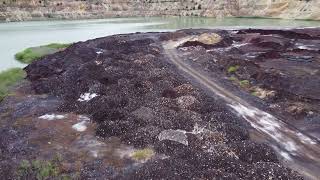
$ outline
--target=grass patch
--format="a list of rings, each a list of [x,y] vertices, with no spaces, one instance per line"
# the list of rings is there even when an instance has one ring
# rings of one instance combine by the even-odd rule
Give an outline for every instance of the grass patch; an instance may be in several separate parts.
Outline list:
[[[10,86],[14,85],[18,82],[20,81],[25,77],[26,73],[20,68],[13,68],[8,70],[0,72],[0,101],[3,100],[4,97],[8,95],[9,89]]]
[[[230,66],[227,70],[227,72],[231,74],[231,73],[235,73],[239,68],[241,66],[238,65],[234,65],[236,66]]]
[[[154,151],[153,150],[149,148],[145,148],[145,149],[138,150],[134,152],[133,153],[131,157],[136,160],[142,161],[140,160],[146,160],[150,158],[154,155]]]
[[[236,77],[232,76],[228,78],[230,79],[228,80],[238,82],[239,81]]]
[[[247,80],[241,80],[240,82],[239,80],[239,85],[242,87],[248,87],[250,84],[251,83]]]
[[[56,43],[52,43],[44,46],[45,47],[59,49],[63,49],[68,47],[72,44],[68,44]]]
[[[259,96],[258,92],[254,91],[250,93],[252,94],[251,95],[258,97]]]
[[[54,177],[57,177],[59,173],[59,169],[56,163],[50,161],[46,161],[34,160],[30,162],[26,160],[23,160],[18,168],[17,175],[19,179],[23,179],[26,177],[35,178],[38,180],[42,180]]]
[[[61,169],[62,165],[61,163],[63,159],[55,158],[51,160],[32,160],[30,161],[26,160],[22,160],[19,165],[17,169],[15,174],[17,179],[28,179],[43,180],[52,179],[71,180],[71,177],[62,173]]]
[[[65,44],[55,43],[51,43],[51,44],[35,47],[31,47],[24,50],[15,54],[15,59],[22,63],[29,64],[34,61],[46,55],[55,53],[64,49],[70,46],[72,44]]]
[[[234,76],[230,76],[232,77],[227,78],[235,84],[238,85],[242,88],[246,88],[250,87],[250,81],[248,80],[240,80],[236,77]]]
[[[23,63],[29,64],[33,61],[43,56],[42,55],[42,54],[35,52],[34,52],[32,48],[28,48],[24,50],[15,54],[15,59]]]

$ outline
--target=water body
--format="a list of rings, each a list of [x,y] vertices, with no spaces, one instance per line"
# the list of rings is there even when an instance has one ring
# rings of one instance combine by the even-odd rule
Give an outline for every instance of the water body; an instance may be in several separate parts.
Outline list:
[[[57,21],[36,21],[22,22],[0,23],[0,71],[14,67],[24,67],[25,65],[14,60],[14,54],[28,47],[43,45],[54,42],[63,43],[68,43],[80,41],[84,41],[89,39],[106,36],[114,34],[118,34],[138,32],[165,31],[171,31],[184,28],[235,28],[258,27],[262,28],[271,27],[281,28],[296,27],[320,27],[320,21],[283,20],[273,19],[247,18],[233,18],[221,19],[197,17],[153,17],[151,18],[114,18],[94,20],[79,20],[73,21],[69,20]]]

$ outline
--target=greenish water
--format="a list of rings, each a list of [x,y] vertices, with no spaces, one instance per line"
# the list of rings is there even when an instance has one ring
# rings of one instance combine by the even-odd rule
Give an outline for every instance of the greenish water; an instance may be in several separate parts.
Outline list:
[[[152,18],[116,18],[93,20],[61,21],[42,21],[22,22],[0,23],[0,71],[14,67],[21,67],[26,66],[14,60],[14,54],[28,47],[38,46],[54,42],[61,43],[69,43],[79,41],[83,41],[94,38],[115,34],[119,34],[136,32],[169,31],[185,28],[245,28],[250,27],[273,28],[300,27],[320,27],[320,21],[305,21],[272,19],[250,18],[232,18],[222,19],[191,17],[154,17]]]

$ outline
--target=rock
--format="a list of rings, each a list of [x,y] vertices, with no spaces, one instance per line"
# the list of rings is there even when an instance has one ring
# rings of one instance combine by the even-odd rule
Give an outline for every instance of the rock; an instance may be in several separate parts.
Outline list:
[[[219,35],[215,33],[204,33],[200,35],[195,37],[189,41],[194,41],[202,43],[206,45],[213,45],[219,43],[222,39],[223,38]]]
[[[171,130],[165,130],[161,132],[158,136],[159,141],[165,140],[169,140],[181,143],[181,144],[188,145],[188,141],[187,139],[186,132],[179,130],[175,130],[169,129]]]

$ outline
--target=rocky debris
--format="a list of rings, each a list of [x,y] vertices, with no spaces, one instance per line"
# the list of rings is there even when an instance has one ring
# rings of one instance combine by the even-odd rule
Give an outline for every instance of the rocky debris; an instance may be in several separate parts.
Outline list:
[[[126,35],[117,35],[76,43],[65,50],[42,58],[26,67],[27,77],[33,93],[55,96],[60,100],[55,110],[62,114],[84,114],[90,119],[90,123],[85,119],[67,119],[71,121],[54,120],[49,122],[41,122],[38,127],[60,127],[58,123],[67,123],[66,130],[56,134],[50,134],[58,143],[63,142],[71,146],[76,150],[81,149],[86,151],[70,155],[71,162],[75,162],[79,156],[87,158],[79,159],[83,172],[79,177],[84,179],[97,178],[108,176],[112,179],[197,179],[201,178],[234,179],[258,179],[262,176],[270,178],[297,179],[301,178],[295,172],[280,165],[274,152],[266,145],[253,142],[250,138],[246,123],[242,118],[234,115],[224,103],[208,95],[202,90],[189,83],[166,59],[162,46],[162,38],[171,37],[172,33],[139,33]],[[152,147],[155,151],[155,155],[147,161],[133,163],[130,157],[134,148],[144,149]],[[225,42],[219,48],[232,44],[232,35],[227,31],[213,31],[223,39],[218,43]],[[72,131],[75,136],[84,133],[93,132],[93,122],[96,127],[94,133],[98,136],[84,136],[76,139],[78,143],[69,143],[70,134],[64,134]],[[212,70],[222,65],[222,56],[202,48],[201,52],[207,53],[209,57],[216,56],[217,62],[210,61],[212,65],[218,63]],[[196,35],[206,33],[211,30],[186,30],[185,33]],[[40,154],[48,151],[47,146],[39,146]],[[1,133],[14,138],[5,127]],[[8,149],[9,144],[1,138],[1,145]],[[84,143],[87,137],[96,138],[88,143]],[[12,159],[15,153],[6,155],[6,159]],[[107,144],[114,138],[121,142]],[[256,66],[252,66],[252,72],[259,72]],[[71,126],[84,122],[78,126],[77,131]],[[223,67],[216,71],[219,77]],[[29,111],[24,111],[23,115],[30,116]],[[242,72],[246,72],[247,67],[241,67]],[[116,155],[120,149],[122,156]],[[97,54],[97,48],[101,53]],[[204,62],[209,59],[203,58]],[[57,123],[52,125],[47,123]],[[99,152],[95,151],[98,147]],[[51,133],[56,131],[47,131]]]

